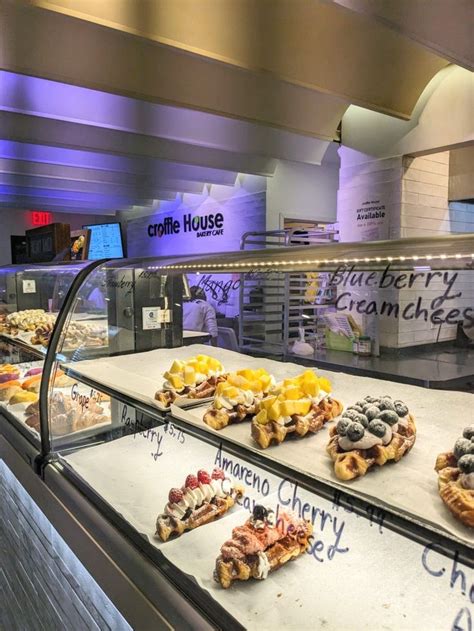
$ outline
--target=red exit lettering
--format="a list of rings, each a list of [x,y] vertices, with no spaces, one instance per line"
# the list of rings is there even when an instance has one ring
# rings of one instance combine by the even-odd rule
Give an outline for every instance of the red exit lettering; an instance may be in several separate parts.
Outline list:
[[[32,225],[37,226],[44,226],[52,223],[52,213],[45,211],[31,211],[31,221]]]

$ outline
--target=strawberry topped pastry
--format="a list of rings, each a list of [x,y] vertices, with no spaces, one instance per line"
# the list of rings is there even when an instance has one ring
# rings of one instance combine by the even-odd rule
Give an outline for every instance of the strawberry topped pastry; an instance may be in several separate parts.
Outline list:
[[[206,424],[215,429],[219,430],[230,424],[250,420],[251,416],[256,413],[259,401],[264,398],[275,384],[274,378],[265,369],[261,368],[256,370],[250,369],[243,369],[229,375],[217,385],[213,404],[206,412],[203,419]]]
[[[255,505],[252,516],[241,526],[234,528],[232,532],[232,538],[224,543],[221,548],[221,553],[216,562],[214,577],[224,588],[229,588],[234,580],[266,579],[269,573],[301,555],[307,550],[313,529],[311,523],[290,512],[280,512],[277,519],[274,511],[261,505]]]
[[[156,392],[155,399],[162,405],[167,407],[181,397],[193,399],[213,398],[217,384],[225,379],[224,369],[220,361],[212,357],[205,355],[198,355],[185,361],[177,360],[174,361],[169,371],[164,373],[165,381],[161,389]]]
[[[210,475],[205,469],[198,470],[197,475],[189,474],[181,488],[172,488],[169,493],[168,500],[163,513],[158,516],[156,523],[156,534],[162,541],[166,541],[173,535],[180,536],[185,531],[193,529],[211,522],[227,512],[244,493],[244,487],[226,476],[222,469],[215,468]]]
[[[313,370],[308,370],[296,377],[286,379],[271,390],[268,396],[260,401],[257,412],[253,418],[251,431],[254,439],[261,448],[266,448],[273,444],[280,444],[289,436],[302,437],[313,434],[320,430],[326,422],[332,420],[342,412],[342,404],[336,399],[331,396],[331,383],[324,377],[318,377]]]

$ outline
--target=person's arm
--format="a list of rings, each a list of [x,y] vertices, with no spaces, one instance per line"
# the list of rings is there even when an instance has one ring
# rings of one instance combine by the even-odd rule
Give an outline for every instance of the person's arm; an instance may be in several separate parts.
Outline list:
[[[205,304],[206,307],[204,317],[205,330],[210,334],[211,338],[211,343],[213,346],[217,346],[218,329],[215,309],[211,305]]]

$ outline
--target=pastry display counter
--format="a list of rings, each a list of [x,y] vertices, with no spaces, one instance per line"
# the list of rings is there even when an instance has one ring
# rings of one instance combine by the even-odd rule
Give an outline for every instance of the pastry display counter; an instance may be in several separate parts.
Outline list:
[[[38,403],[24,413],[31,432],[39,430],[43,455],[40,471],[45,483],[61,493],[61,502],[85,524],[106,521],[117,537],[96,526],[104,550],[173,627],[182,602],[193,610],[193,626],[233,629],[322,628],[452,629],[472,626],[474,523],[474,392],[437,390],[344,372],[344,365],[324,369],[208,345],[186,337],[182,327],[183,304],[187,299],[185,275],[231,275],[237,292],[244,276],[259,286],[264,310],[266,281],[271,274],[270,287],[295,269],[309,273],[313,285],[320,271],[338,281],[335,297],[352,285],[346,269],[361,279],[352,286],[351,320],[372,332],[374,344],[412,344],[412,350],[456,338],[458,324],[467,332],[474,321],[474,236],[438,239],[322,246],[234,253],[200,260],[124,260],[99,263],[73,285],[56,320],[49,342]],[[73,328],[92,288],[100,287],[104,298],[93,315],[107,325],[107,343],[99,357],[68,351]],[[158,592],[138,568],[144,564],[160,573],[164,586]],[[127,541],[135,551],[125,559],[116,538]],[[360,313],[360,304],[374,304],[373,313]],[[332,333],[345,337],[345,322],[337,320],[340,330]],[[273,330],[263,332],[271,346]]]

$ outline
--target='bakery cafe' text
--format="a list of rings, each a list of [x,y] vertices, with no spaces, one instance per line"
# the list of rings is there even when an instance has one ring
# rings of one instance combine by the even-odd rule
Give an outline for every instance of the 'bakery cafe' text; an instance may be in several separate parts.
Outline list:
[[[186,233],[195,233],[196,237],[220,236],[224,234],[224,217],[222,213],[218,212],[200,216],[194,216],[190,213],[185,214],[181,221],[172,217],[165,217],[162,222],[149,224],[147,230],[149,238],[159,237],[160,238],[167,235],[173,235],[180,234],[182,231]]]

